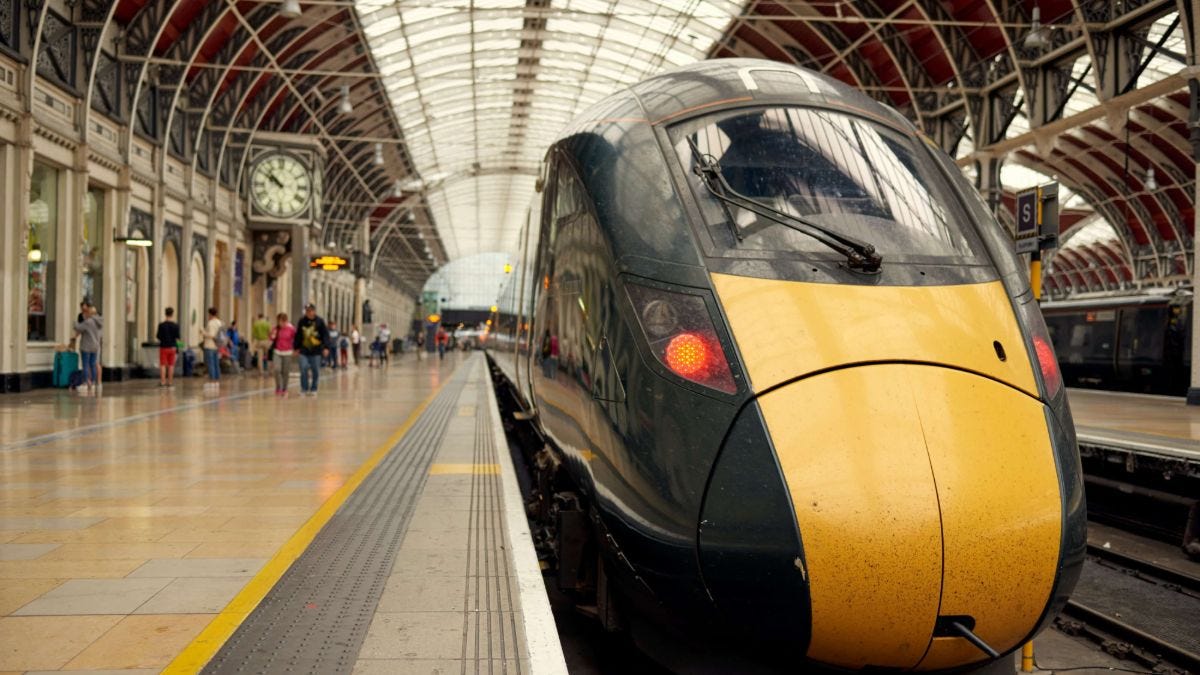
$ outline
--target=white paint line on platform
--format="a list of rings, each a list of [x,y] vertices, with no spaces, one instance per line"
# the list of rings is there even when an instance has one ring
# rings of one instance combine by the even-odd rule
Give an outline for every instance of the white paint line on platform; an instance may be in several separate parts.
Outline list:
[[[520,492],[494,390],[487,374],[487,365],[485,360],[483,365],[486,381],[495,447],[499,457],[505,519],[505,531],[508,547],[517,578],[524,629],[529,655],[530,672],[534,675],[564,675],[568,672],[555,620],[550,605],[528,524],[525,507]]]

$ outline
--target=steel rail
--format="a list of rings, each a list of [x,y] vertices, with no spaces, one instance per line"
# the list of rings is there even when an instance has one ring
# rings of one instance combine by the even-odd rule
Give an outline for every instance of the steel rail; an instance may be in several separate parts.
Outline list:
[[[1194,673],[1200,672],[1200,655],[1173,645],[1157,637],[1090,607],[1070,599],[1064,608],[1063,613],[1116,638],[1126,641],[1134,646],[1153,653],[1172,665],[1186,669]]]
[[[1088,554],[1123,568],[1147,575],[1190,592],[1200,593],[1200,578],[1183,572],[1164,567],[1154,562],[1130,555],[1111,548],[1107,548],[1089,543],[1087,547]]]

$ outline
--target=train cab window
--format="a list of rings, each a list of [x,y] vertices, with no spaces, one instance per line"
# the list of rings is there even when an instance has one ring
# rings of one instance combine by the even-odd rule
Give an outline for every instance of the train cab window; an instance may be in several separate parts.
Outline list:
[[[870,243],[889,261],[985,264],[982,246],[945,179],[915,139],[906,137],[884,125],[835,110],[787,107],[730,111],[683,122],[670,129],[672,142],[713,239],[719,247],[742,250],[813,253],[828,250],[809,235],[738,208],[724,206],[709,193],[693,170],[699,160],[697,152],[716,161],[727,184],[746,197],[860,241]],[[733,236],[728,219],[733,218],[740,239]]]

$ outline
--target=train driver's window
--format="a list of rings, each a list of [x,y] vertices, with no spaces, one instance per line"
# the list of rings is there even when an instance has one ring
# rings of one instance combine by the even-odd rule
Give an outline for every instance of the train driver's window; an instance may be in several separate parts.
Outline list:
[[[715,240],[736,248],[785,253],[824,251],[825,244],[801,230],[741,208],[725,208],[694,169],[702,159],[719,168],[720,176],[733,192],[777,210],[875,246],[888,260],[972,263],[980,261],[974,229],[966,225],[953,191],[917,141],[894,128],[851,112],[820,108],[780,107],[732,110],[681,122],[671,129],[675,149]],[[736,242],[729,239],[730,224],[736,232]]]

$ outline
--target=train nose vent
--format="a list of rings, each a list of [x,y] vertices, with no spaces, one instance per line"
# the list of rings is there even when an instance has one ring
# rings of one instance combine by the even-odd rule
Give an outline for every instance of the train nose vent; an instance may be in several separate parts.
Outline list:
[[[1000,653],[987,644],[984,640],[974,633],[975,619],[968,615],[939,615],[935,624],[934,637],[956,637],[963,638],[991,658],[998,658]]]

